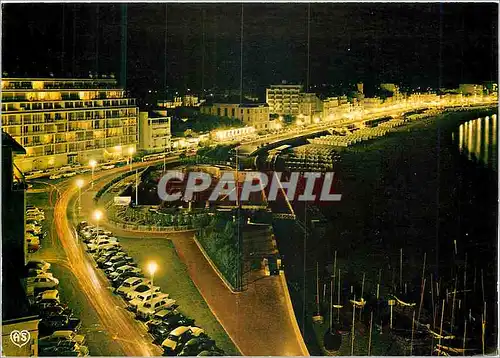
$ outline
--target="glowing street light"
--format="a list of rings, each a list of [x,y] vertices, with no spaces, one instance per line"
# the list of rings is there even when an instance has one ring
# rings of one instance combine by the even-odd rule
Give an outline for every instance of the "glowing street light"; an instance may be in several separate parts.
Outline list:
[[[76,186],[77,186],[79,190],[78,205],[78,212],[80,215],[81,207],[81,190],[84,184],[84,180],[80,178],[76,180]]]
[[[94,218],[96,222],[97,232],[96,236],[99,235],[99,222],[103,215],[103,213],[98,209],[97,208],[94,212]]]
[[[151,277],[151,292],[152,293],[154,277],[154,275],[157,269],[157,266],[156,262],[152,261],[148,263],[147,268],[149,273]],[[151,293],[151,299],[153,298],[153,296]]]
[[[91,166],[92,170],[92,180],[91,185],[93,189],[94,183],[94,171],[97,164],[97,163],[94,159],[90,160],[89,165]]]

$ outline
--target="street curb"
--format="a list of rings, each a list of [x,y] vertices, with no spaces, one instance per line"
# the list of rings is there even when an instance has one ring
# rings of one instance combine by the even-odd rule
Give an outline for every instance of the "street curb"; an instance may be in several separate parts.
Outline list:
[[[194,235],[193,238],[194,241],[205,258],[212,268],[223,282],[228,289],[234,294],[239,294],[240,292],[234,290],[233,286],[227,281],[208,255],[202,246],[196,238],[196,235]]]
[[[285,292],[285,299],[286,303],[289,313],[291,323],[298,339],[302,352],[304,356],[311,356],[308,350],[300,330],[298,324],[291,300],[288,287],[285,276],[285,272],[284,274],[279,275],[281,280],[282,287]]]

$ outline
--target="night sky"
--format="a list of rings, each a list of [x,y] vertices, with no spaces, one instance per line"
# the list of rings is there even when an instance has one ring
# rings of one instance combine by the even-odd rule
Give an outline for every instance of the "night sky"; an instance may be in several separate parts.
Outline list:
[[[122,68],[122,18],[127,18],[127,88],[136,96],[141,96],[150,89],[164,89],[165,30],[167,30],[167,66],[166,81],[168,86],[183,91],[189,88],[193,91],[212,88],[240,89],[240,50],[241,4],[129,4],[124,14],[123,4],[11,4],[3,5],[2,70],[12,76],[45,76],[52,71],[55,76],[88,75],[89,71],[115,73],[118,79]],[[343,84],[363,81],[367,87],[383,82],[394,82],[410,86],[453,87],[461,83],[479,82],[497,79],[498,4],[310,4],[310,84]],[[307,4],[248,4],[244,4],[243,41],[243,76],[244,90],[260,93],[267,85],[284,81],[306,84],[307,74]]]

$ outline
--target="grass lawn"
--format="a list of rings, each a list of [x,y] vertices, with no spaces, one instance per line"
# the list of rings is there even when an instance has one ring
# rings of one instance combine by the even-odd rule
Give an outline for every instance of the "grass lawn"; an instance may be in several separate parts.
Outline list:
[[[185,266],[179,258],[172,242],[165,238],[145,238],[141,239],[133,238],[120,238],[120,242],[124,248],[134,259],[144,272],[147,272],[146,266],[149,261],[156,261],[158,268],[154,278],[154,285],[161,286],[162,292],[169,293],[171,298],[175,299],[179,305],[179,310],[186,315],[194,319],[196,326],[203,328],[208,335],[216,341],[217,346],[224,350],[227,355],[239,355],[238,351],[223,328],[214,316],[194,284],[191,280]]]

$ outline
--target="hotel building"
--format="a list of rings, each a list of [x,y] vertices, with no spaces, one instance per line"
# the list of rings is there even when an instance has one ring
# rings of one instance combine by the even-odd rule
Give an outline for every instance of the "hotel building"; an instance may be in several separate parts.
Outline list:
[[[266,89],[266,102],[269,106],[269,110],[271,114],[288,115],[298,115],[300,110],[299,108],[300,104],[300,94],[302,91],[302,85],[291,85],[283,84],[281,85],[272,85]]]
[[[16,155],[15,162],[18,168],[24,172],[41,169],[57,168],[69,164],[88,164],[89,160],[105,161],[125,157],[131,148],[135,149],[137,141],[137,126],[138,110],[135,99],[127,98],[124,89],[119,88],[115,79],[66,79],[44,78],[3,78],[2,82],[2,128],[26,149],[26,155]]]

